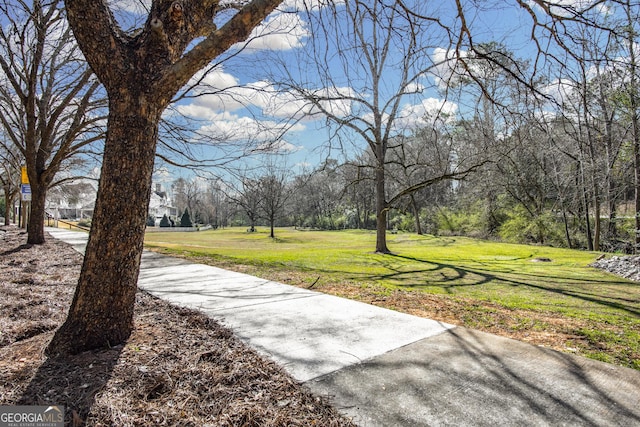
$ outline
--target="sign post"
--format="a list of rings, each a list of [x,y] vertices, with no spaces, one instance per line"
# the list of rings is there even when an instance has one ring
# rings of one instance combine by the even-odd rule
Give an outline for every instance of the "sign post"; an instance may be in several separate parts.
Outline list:
[[[24,184],[29,184],[29,180],[26,166],[22,166],[21,169],[21,183]]]
[[[28,210],[31,199],[31,188],[29,182],[27,170],[27,166],[22,166],[21,169],[21,217],[22,227],[27,229],[28,214]]]
[[[21,184],[21,200],[24,201],[31,201],[31,189],[29,184]]]

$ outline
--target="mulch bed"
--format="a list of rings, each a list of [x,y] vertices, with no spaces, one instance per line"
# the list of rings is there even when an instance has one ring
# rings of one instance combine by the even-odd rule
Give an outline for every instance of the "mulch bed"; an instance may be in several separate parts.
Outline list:
[[[14,227],[0,227],[0,290],[2,297],[0,318],[0,405],[64,405],[66,409],[65,422],[72,426],[331,426],[355,426],[353,422],[340,414],[329,403],[327,398],[313,395],[274,363],[262,357],[235,337],[231,331],[198,312],[170,305],[144,292],[138,292],[136,303],[135,331],[125,345],[62,359],[48,359],[43,353],[56,328],[64,321],[79,273],[82,257],[66,244],[51,238],[43,245],[26,245],[26,233]]]

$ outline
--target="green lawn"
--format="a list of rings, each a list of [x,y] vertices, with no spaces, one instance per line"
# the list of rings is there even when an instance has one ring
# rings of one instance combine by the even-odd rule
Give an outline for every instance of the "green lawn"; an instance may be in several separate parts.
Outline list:
[[[379,305],[411,312],[402,300],[426,295],[457,306],[455,319],[457,323],[476,328],[518,337],[543,335],[556,332],[563,340],[556,348],[640,369],[640,285],[597,270],[587,266],[600,254],[587,252],[536,246],[508,244],[457,237],[420,236],[402,233],[388,236],[389,246],[394,255],[374,254],[375,234],[367,231],[301,231],[290,229],[277,229],[275,241],[269,238],[266,229],[248,234],[245,229],[234,228],[222,230],[188,233],[147,233],[146,246],[169,253],[195,258],[199,261],[301,286],[312,286],[316,289],[371,302],[374,296],[384,302]],[[430,313],[426,302],[420,310]],[[534,262],[546,257],[552,262]],[[558,326],[558,318],[566,319]]]

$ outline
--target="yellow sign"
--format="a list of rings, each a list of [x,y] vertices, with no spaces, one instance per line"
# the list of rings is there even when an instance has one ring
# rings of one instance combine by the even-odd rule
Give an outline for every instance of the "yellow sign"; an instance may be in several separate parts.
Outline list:
[[[29,181],[27,172],[27,168],[26,166],[22,166],[21,171],[21,183],[24,184],[29,184]]]

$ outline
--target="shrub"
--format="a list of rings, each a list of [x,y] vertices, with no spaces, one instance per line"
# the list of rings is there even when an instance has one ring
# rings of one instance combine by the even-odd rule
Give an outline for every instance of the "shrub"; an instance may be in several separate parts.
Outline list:
[[[161,227],[171,227],[171,223],[169,219],[165,213],[162,218],[159,225]]]
[[[438,211],[436,221],[437,226],[436,229],[438,233],[454,235],[462,235],[475,236],[482,235],[484,230],[482,214],[478,211],[457,211],[447,208],[443,208]]]
[[[536,217],[532,217],[522,206],[516,206],[507,214],[508,218],[501,226],[499,232],[500,237],[504,240],[519,243],[534,243],[552,245],[567,245],[563,240],[562,226],[556,219],[551,211],[546,211]]]
[[[193,224],[190,218],[189,212],[187,208],[185,208],[185,210],[181,218],[180,223],[180,227],[193,227]]]

